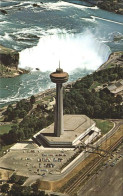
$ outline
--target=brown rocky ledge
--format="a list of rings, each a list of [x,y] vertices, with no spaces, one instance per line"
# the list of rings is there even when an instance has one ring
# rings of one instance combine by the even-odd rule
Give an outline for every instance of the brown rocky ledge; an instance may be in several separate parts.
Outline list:
[[[23,69],[19,69],[18,67],[19,59],[19,53],[15,50],[8,48],[5,47],[0,45],[0,77],[13,77],[17,76],[21,74],[22,74],[30,72]]]
[[[92,5],[96,5],[97,6],[101,9],[102,9],[112,12],[123,15],[123,0],[104,0],[106,1],[102,0],[85,0],[88,2],[92,4]]]

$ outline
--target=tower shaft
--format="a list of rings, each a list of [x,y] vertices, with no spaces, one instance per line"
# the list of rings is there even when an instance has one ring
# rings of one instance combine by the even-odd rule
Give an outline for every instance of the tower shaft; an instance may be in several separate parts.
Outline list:
[[[55,116],[55,121],[54,132],[57,137],[59,137],[62,133],[63,135],[63,88],[62,83],[57,83],[56,86],[56,101]]]

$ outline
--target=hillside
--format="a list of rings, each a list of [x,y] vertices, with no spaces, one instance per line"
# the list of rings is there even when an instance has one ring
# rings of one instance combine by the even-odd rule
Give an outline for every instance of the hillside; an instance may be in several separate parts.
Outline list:
[[[123,118],[123,112],[122,114],[123,108],[123,56],[123,52],[113,52],[109,57],[109,58],[106,63],[103,64],[98,70],[91,74],[86,76],[83,78],[77,81],[73,84],[71,89],[65,93],[64,98],[64,103],[65,113],[76,114],[85,114],[90,117],[93,118]]]
[[[118,66],[110,68],[101,70],[85,77],[76,82],[72,87],[69,92],[66,92],[64,96],[64,109],[65,113],[76,114],[84,114],[90,117],[91,118],[123,118],[123,112],[122,114],[123,108],[123,104],[122,106],[123,100],[123,68],[119,66]]]
[[[123,52],[121,51],[117,52],[115,52],[111,53],[108,59],[105,63],[101,65],[97,71],[104,69],[105,69],[117,66],[123,67]]]

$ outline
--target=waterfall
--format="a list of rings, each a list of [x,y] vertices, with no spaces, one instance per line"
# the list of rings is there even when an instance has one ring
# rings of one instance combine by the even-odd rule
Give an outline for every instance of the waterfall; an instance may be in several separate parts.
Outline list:
[[[77,68],[81,68],[81,69],[85,68],[88,69],[95,70],[103,63],[107,60],[110,53],[110,51],[109,47],[104,44],[100,42],[95,38],[93,34],[87,31],[83,33],[79,34],[73,34],[63,33],[63,34],[56,31],[56,33],[52,35],[45,35],[44,37],[40,38],[38,43],[37,46],[35,46],[31,48],[24,49],[24,50],[20,52],[20,56],[19,65],[20,68],[29,69],[35,70],[37,68],[41,70],[43,72],[49,71],[53,71],[58,67],[58,63],[60,60],[61,67],[66,71],[70,72],[76,69]]]

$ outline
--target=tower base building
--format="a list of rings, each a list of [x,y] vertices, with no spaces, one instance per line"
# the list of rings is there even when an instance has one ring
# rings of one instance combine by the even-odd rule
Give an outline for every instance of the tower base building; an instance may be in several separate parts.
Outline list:
[[[42,145],[45,147],[52,147],[69,148],[73,148],[80,143],[85,143],[85,145],[86,145],[92,141],[96,137],[100,135],[100,131],[96,126],[95,122],[85,115],[64,115],[63,120],[64,118],[64,133],[58,137],[57,138],[54,132],[54,123],[53,123],[49,126],[46,128],[45,128],[33,136],[33,140],[40,146]]]

